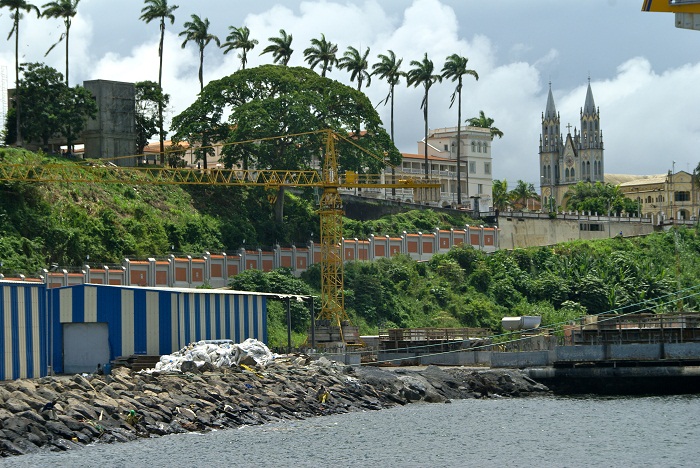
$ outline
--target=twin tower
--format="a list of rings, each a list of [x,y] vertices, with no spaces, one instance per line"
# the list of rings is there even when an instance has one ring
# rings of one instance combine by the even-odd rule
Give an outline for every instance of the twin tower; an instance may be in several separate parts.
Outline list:
[[[579,181],[591,182],[604,181],[604,149],[599,110],[595,105],[589,79],[585,102],[580,114],[580,132],[575,127],[572,136],[571,125],[567,125],[567,133],[565,138],[562,137],[559,114],[556,109],[550,83],[546,109],[542,116],[542,131],[539,144],[540,164],[540,183],[543,208],[551,210],[562,204],[562,200],[567,191]]]

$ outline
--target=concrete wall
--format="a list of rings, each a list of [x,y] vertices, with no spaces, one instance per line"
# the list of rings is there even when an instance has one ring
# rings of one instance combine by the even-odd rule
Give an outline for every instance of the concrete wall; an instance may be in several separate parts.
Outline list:
[[[134,166],[137,162],[135,157],[119,158],[124,156],[133,155],[136,151],[135,114],[135,89],[133,83],[120,82],[105,80],[84,81],[84,85],[95,97],[98,111],[95,119],[88,120],[83,136],[85,147],[84,158],[118,158],[111,161],[118,166]]]
[[[534,367],[551,365],[551,355],[550,351],[533,351],[529,352],[513,352],[509,353],[495,352],[491,353],[491,368],[510,367],[515,367],[519,368],[524,367]]]
[[[586,240],[613,237],[622,232],[624,237],[649,234],[653,232],[655,227],[652,218],[609,217],[605,216],[559,213],[555,219],[549,219],[548,215],[536,213],[514,213],[501,213],[498,219],[499,233],[499,248],[505,249],[521,248],[548,245],[552,245],[563,242],[582,239]],[[600,230],[598,231],[590,230],[592,225]]]

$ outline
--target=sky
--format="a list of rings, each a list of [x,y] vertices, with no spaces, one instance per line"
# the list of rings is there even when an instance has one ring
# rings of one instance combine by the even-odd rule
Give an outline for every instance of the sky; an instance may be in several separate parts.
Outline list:
[[[567,123],[578,129],[589,78],[595,102],[599,108],[605,148],[605,172],[619,174],[661,174],[673,169],[690,171],[698,165],[700,136],[700,32],[674,28],[673,14],[641,12],[642,0],[304,0],[255,0],[169,0],[180,7],[175,12],[175,23],[166,25],[163,88],[172,97],[168,117],[179,114],[195,100],[199,91],[197,50],[192,42],[183,49],[179,34],[193,13],[211,21],[211,32],[224,41],[231,26],[247,26],[260,44],[248,54],[249,67],[273,62],[270,54],[258,55],[281,28],[293,35],[291,66],[306,66],[302,52],[313,38],[325,34],[343,53],[349,45],[361,50],[370,47],[371,64],[377,62],[377,54],[393,50],[403,61],[403,70],[426,53],[440,71],[447,56],[456,53],[469,58],[468,67],[478,72],[479,81],[466,77],[463,92],[463,118],[475,117],[482,110],[504,134],[493,142],[493,178],[507,181],[511,189],[520,179],[539,187],[538,151],[541,123],[550,83],[564,133]],[[158,22],[147,24],[139,20],[144,3],[139,0],[81,0],[70,32],[70,84],[96,79],[123,81],[158,80]],[[65,68],[64,45],[57,46],[46,58],[44,54],[63,32],[62,20],[41,19],[26,14],[20,26],[20,62],[43,62],[63,72]],[[396,91],[395,120],[397,149],[414,154],[423,135],[422,88],[407,88],[404,79]],[[448,107],[455,84],[445,80],[430,89],[429,125],[432,129],[457,126],[457,109]],[[205,83],[233,73],[241,67],[235,50],[226,55],[212,43],[205,49],[204,76]],[[375,104],[388,130],[390,107],[378,104],[388,93],[388,85],[376,77],[364,91]],[[14,87],[14,38],[0,44],[0,66],[6,67],[7,87]],[[0,36],[5,39],[11,28],[9,11],[0,9]],[[327,76],[354,87],[346,71],[335,69]]]

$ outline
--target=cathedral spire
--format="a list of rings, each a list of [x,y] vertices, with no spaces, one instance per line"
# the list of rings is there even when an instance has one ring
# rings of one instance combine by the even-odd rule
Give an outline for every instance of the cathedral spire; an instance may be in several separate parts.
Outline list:
[[[596,110],[595,103],[593,97],[590,82],[590,78],[588,79],[588,85],[583,113],[585,115],[596,115]]]
[[[547,101],[545,114],[544,118],[548,120],[551,119],[556,119],[557,115],[551,88],[551,81],[549,84],[549,92]]]

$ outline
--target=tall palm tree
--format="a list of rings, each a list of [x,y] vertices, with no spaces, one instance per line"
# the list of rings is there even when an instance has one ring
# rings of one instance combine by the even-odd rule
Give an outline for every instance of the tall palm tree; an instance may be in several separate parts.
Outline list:
[[[72,19],[77,13],[77,8],[80,0],[58,0],[43,5],[44,10],[42,16],[49,18],[63,18],[65,27],[65,31],[53,45],[45,53],[46,57],[65,37],[65,45],[66,49],[65,56],[65,75],[66,85],[69,86],[69,35]]]
[[[314,66],[321,64],[322,71],[321,76],[325,77],[327,72],[332,70],[333,65],[338,65],[338,60],[336,56],[338,49],[337,45],[327,41],[323,33],[320,40],[315,38],[311,39],[311,46],[304,50],[305,61],[308,62],[312,70],[316,67]]]
[[[442,70],[442,74],[443,78],[458,82],[457,85],[451,97],[450,109],[453,105],[456,97],[458,104],[457,146],[456,162],[457,160],[457,201],[458,205],[462,205],[461,190],[461,109],[462,96],[463,76],[468,75],[472,76],[478,81],[478,75],[476,71],[467,68],[468,59],[457,54],[453,54],[447,58]],[[466,196],[469,197],[468,173],[466,170],[466,187],[467,191]]]
[[[428,179],[430,175],[430,168],[428,160],[428,114],[429,92],[431,86],[438,81],[442,82],[442,76],[434,74],[434,65],[432,61],[428,59],[427,53],[425,53],[423,60],[419,61],[414,60],[410,62],[411,69],[406,73],[407,81],[407,85],[416,87],[420,85],[424,86],[424,96],[421,105],[424,116],[424,146],[425,168],[425,178]]]
[[[394,140],[394,94],[395,86],[399,84],[400,78],[403,74],[400,70],[403,59],[397,59],[395,54],[392,50],[388,50],[388,55],[381,54],[377,55],[380,61],[372,66],[372,74],[377,75],[382,79],[386,80],[390,87],[389,93],[383,101],[385,106],[389,100],[391,104],[390,117],[390,135],[393,144]],[[395,181],[395,169],[392,165],[392,181]],[[396,189],[392,187],[392,196],[396,196]]]
[[[467,120],[468,125],[473,127],[482,128],[486,128],[490,130],[491,139],[496,136],[502,139],[503,133],[497,127],[493,127],[494,119],[486,117],[483,110],[481,110],[478,117],[471,118]]]
[[[241,59],[242,70],[246,68],[247,58],[247,52],[253,49],[258,44],[258,40],[250,38],[250,30],[247,26],[239,27],[230,26],[229,29],[232,32],[227,36],[226,41],[222,46],[225,54],[234,49],[241,49],[239,56]]]
[[[493,181],[492,189],[492,193],[493,207],[499,211],[503,211],[509,204],[507,184],[507,180],[503,179],[502,181],[498,180]]]
[[[210,23],[207,17],[203,20],[198,16],[192,13],[191,17],[192,21],[184,23],[185,30],[178,35],[186,38],[180,47],[185,48],[188,42],[192,41],[196,43],[199,49],[199,70],[200,94],[203,90],[203,72],[204,48],[213,40],[220,48],[220,41],[218,37],[209,33],[209,29]],[[207,149],[202,149],[203,169],[207,170]],[[207,147],[206,135],[202,135],[202,147]]]
[[[153,20],[158,19],[160,27],[159,58],[159,70],[158,83],[161,93],[163,93],[162,82],[163,57],[164,45],[165,20],[169,19],[172,26],[175,18],[173,12],[179,7],[176,5],[168,5],[168,0],[145,0],[146,5],[141,11],[141,15],[140,19],[148,24]],[[164,164],[165,153],[164,140],[163,103],[159,101],[158,105],[159,121],[159,138],[160,146],[161,164]]]
[[[185,30],[179,33],[179,36],[184,36],[185,38],[181,46],[184,50],[188,42],[192,41],[197,44],[199,51],[199,69],[200,93],[203,89],[203,71],[204,49],[212,40],[220,47],[221,43],[218,37],[209,33],[210,21],[206,18],[202,20],[199,16],[192,14],[191,17],[192,21],[185,22],[184,25]]]
[[[521,210],[527,207],[528,200],[532,199],[539,200],[539,197],[535,189],[534,184],[526,182],[522,180],[518,180],[515,188],[511,191],[509,195],[511,200],[516,203],[520,206]]]
[[[14,33],[15,39],[15,92],[16,114],[16,142],[17,146],[22,146],[22,138],[20,128],[20,116],[21,112],[20,97],[19,66],[19,27],[22,16],[22,12],[30,12],[35,11],[38,18],[41,14],[40,10],[34,5],[29,3],[25,0],[0,0],[0,8],[8,8],[11,12],[11,18],[14,24],[7,38],[8,42]]]
[[[282,66],[287,66],[293,51],[291,47],[293,37],[292,35],[288,35],[284,29],[279,29],[280,37],[271,37],[267,39],[272,43],[266,47],[260,55],[267,53],[273,53],[273,63],[281,62]]]
[[[368,72],[369,65],[367,59],[370,49],[368,46],[363,55],[355,48],[350,45],[338,62],[338,68],[347,70],[351,75],[351,81],[357,80],[357,90],[361,91],[363,82],[366,82],[367,86],[369,86],[371,82],[371,76]]]

